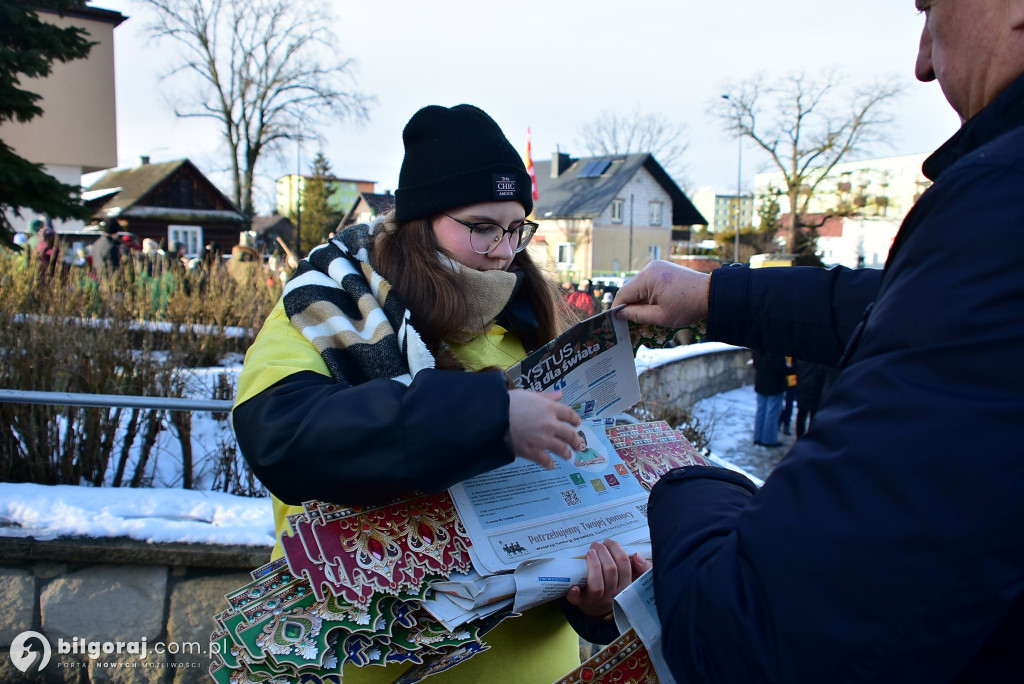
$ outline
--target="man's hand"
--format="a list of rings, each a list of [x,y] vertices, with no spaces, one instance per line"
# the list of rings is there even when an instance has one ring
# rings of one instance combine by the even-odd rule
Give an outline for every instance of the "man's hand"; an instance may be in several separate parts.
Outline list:
[[[651,323],[670,328],[679,328],[696,323],[707,317],[710,275],[659,260],[651,262],[617,292],[612,306],[626,304],[625,308],[617,313],[618,317],[637,323]]]
[[[575,428],[582,422],[579,415],[568,406],[560,403],[562,391],[544,392],[516,389],[509,392],[510,406],[509,412],[510,432],[514,453],[548,469],[554,469],[555,463],[547,452],[551,451],[566,460],[571,459],[574,451],[583,446]]]

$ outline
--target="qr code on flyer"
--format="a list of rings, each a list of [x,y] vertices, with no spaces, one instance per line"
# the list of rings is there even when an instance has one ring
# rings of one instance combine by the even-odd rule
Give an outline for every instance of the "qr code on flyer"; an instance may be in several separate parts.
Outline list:
[[[565,502],[569,506],[573,506],[581,504],[582,502],[578,494],[575,490],[564,490],[560,492]]]

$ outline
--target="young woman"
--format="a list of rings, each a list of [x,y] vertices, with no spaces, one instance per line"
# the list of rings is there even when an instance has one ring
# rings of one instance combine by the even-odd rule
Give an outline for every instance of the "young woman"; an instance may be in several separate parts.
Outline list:
[[[532,210],[531,182],[521,158],[490,116],[474,106],[427,106],[414,115],[403,132],[405,150],[394,211],[372,224],[348,227],[303,259],[249,352],[240,378],[233,420],[240,447],[251,468],[272,493],[279,536],[295,507],[310,498],[350,505],[378,505],[414,491],[434,492],[522,457],[547,468],[555,467],[548,451],[568,460],[578,445],[579,416],[559,402],[560,394],[509,389],[502,371],[564,330],[564,309],[557,293],[525,251],[537,225],[525,219]],[[579,664],[578,638],[566,618],[591,642],[606,628],[613,597],[647,566],[640,557],[629,558],[617,543],[595,544],[588,553],[587,589],[573,588],[562,605],[547,604],[501,624],[485,638],[491,648],[443,675],[436,681],[501,681],[514,671],[516,681],[552,682]],[[395,680],[394,667],[346,668],[345,684]]]

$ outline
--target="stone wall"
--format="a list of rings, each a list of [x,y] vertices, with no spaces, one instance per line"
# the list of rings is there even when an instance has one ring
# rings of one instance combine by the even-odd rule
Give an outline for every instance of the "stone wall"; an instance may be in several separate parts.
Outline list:
[[[639,377],[641,395],[649,410],[656,413],[665,408],[686,408],[700,400],[753,382],[753,370],[749,362],[751,357],[749,349],[727,346],[720,349],[690,356],[646,370]]]
[[[14,667],[9,657],[0,658],[0,682],[7,684],[46,682],[172,683],[209,682],[208,636],[214,627],[212,616],[227,607],[223,596],[251,580],[248,572],[269,560],[270,548],[200,546],[187,544],[155,544],[119,539],[39,541],[0,537],[0,650],[6,655],[17,635],[30,630],[45,635],[52,649],[51,660],[40,673],[24,674]],[[123,642],[122,651],[91,658],[86,650],[90,642],[98,644]],[[61,640],[69,652],[58,653]],[[141,651],[144,644],[146,657],[128,651]],[[38,646],[38,640],[30,640],[29,647]]]

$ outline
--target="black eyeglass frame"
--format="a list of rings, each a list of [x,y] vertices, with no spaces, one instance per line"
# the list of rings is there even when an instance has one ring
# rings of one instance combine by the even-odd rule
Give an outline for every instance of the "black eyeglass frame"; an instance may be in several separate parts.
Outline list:
[[[537,223],[529,220],[525,220],[518,225],[512,228],[504,228],[493,221],[468,222],[445,213],[443,215],[464,226],[469,228],[471,234],[470,239],[470,244],[473,251],[479,254],[490,254],[508,235],[519,232],[519,243],[513,250],[514,253],[518,253],[524,250],[529,243],[539,227]],[[477,231],[479,226],[485,225],[498,227],[502,232],[501,239],[495,241],[487,251],[481,252],[473,246],[472,239],[472,233]],[[523,230],[528,227],[530,228],[530,232],[524,241],[522,236]]]

